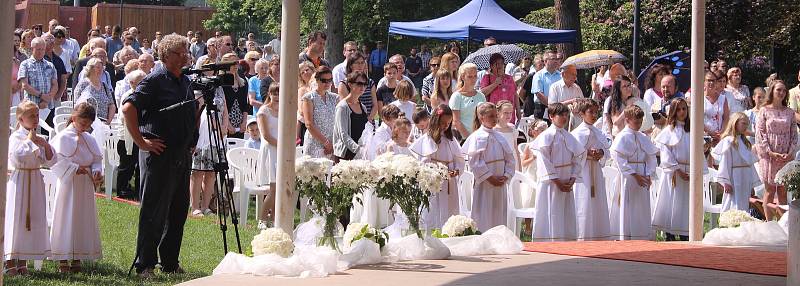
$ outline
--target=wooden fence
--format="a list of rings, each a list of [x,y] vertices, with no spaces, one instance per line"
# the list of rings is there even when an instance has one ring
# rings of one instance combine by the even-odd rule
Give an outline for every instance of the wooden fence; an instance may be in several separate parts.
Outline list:
[[[122,5],[121,14],[119,4],[100,3],[92,7],[81,7],[59,6],[58,1],[36,0],[18,1],[16,8],[16,27],[28,28],[36,24],[42,24],[44,29],[47,30],[47,24],[52,19],[58,19],[60,24],[70,26],[72,31],[71,36],[77,39],[80,43],[85,43],[88,30],[92,27],[103,27],[107,25],[113,26],[122,24],[122,27],[137,27],[140,33],[140,38],[146,38],[152,41],[157,30],[165,35],[173,32],[183,35],[188,31],[203,31],[206,39],[210,33],[202,26],[202,21],[210,18],[215,10],[205,7],[161,6],[139,5]],[[120,22],[120,13],[122,17]]]

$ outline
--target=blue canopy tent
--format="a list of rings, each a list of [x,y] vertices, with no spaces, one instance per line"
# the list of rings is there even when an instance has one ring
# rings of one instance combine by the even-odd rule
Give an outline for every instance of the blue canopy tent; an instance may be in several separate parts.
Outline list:
[[[389,29],[389,34],[393,34],[427,38],[481,41],[489,37],[495,37],[498,42],[538,44],[574,42],[577,34],[575,30],[555,30],[536,27],[520,21],[507,13],[493,0],[472,0],[460,9],[444,17],[425,21],[413,22],[390,22]]]

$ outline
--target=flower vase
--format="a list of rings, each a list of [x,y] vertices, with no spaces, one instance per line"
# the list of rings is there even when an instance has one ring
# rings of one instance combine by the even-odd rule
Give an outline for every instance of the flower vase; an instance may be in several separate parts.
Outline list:
[[[407,211],[403,210],[407,214],[407,218],[409,223],[409,232],[412,233],[416,234],[420,239],[424,239],[422,232],[419,226],[420,216],[417,212],[411,211]]]
[[[341,252],[338,246],[336,236],[335,237],[336,231],[336,224],[338,220],[338,216],[333,214],[329,214],[325,216],[325,224],[323,228],[323,236],[319,238],[318,242],[318,246],[327,246],[336,251]]]
[[[789,216],[788,221],[788,246],[787,269],[787,285],[800,285],[800,199],[796,199],[789,203],[789,211],[785,214]]]

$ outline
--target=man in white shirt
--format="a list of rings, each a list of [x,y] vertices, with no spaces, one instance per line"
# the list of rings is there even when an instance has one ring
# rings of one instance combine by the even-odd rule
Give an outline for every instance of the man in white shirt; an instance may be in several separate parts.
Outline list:
[[[333,68],[332,73],[333,79],[333,83],[332,87],[335,91],[339,85],[342,81],[346,79],[346,68],[347,58],[352,54],[358,52],[358,47],[356,42],[352,41],[348,41],[343,45],[343,49],[344,61]]]
[[[571,106],[578,99],[583,97],[581,88],[576,84],[577,74],[577,68],[573,65],[569,65],[564,67],[561,73],[562,79],[550,85],[548,96],[548,104],[556,103],[556,102]],[[573,111],[573,113],[570,122],[570,130],[579,125],[581,121],[581,117]]]
[[[280,33],[275,36],[277,37],[273,39],[267,44],[272,47],[272,49],[275,53],[275,54],[279,55],[281,54],[280,51],[281,42],[280,37],[281,37]]]

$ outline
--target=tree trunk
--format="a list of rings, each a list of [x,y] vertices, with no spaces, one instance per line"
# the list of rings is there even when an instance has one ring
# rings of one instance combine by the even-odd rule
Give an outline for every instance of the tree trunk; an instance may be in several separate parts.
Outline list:
[[[325,58],[333,65],[343,62],[343,44],[344,40],[343,29],[343,0],[326,0],[327,3],[326,8],[325,24],[326,28],[327,39],[325,51]]]
[[[565,30],[575,30],[577,33],[575,43],[564,43],[556,45],[558,52],[563,53],[564,57],[568,57],[578,53],[582,52],[582,43],[580,25],[580,17],[579,0],[555,0],[555,25],[556,29]]]

